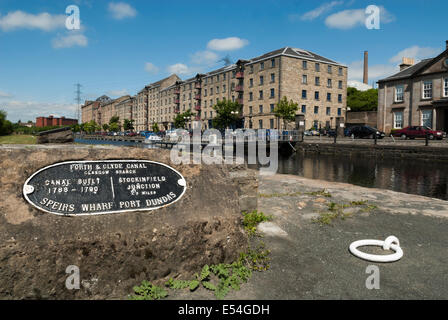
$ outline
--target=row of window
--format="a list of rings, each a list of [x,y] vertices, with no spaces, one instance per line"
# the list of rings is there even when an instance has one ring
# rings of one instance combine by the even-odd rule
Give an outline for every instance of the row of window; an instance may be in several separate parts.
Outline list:
[[[308,76],[306,75],[302,75],[302,84],[307,85],[308,83]],[[315,79],[314,83],[316,86],[320,86],[321,84],[320,77],[316,76]],[[328,88],[332,88],[333,86],[333,82],[331,78],[328,78],[327,81],[327,86]],[[340,80],[338,82],[338,89],[343,89],[343,82],[344,81]]]
[[[320,93],[319,91],[315,91],[314,94],[314,99],[316,100],[320,100]],[[327,93],[326,101],[331,102],[332,100],[332,95],[331,93]],[[302,90],[302,99],[307,99],[307,90]],[[338,103],[342,103],[343,96],[341,95],[343,94],[338,94],[338,100],[337,98]]]
[[[308,61],[304,60],[303,62],[302,60],[302,69],[304,70],[308,70]],[[315,63],[314,68],[314,69],[316,72],[320,72],[320,63]],[[327,68],[327,72],[330,74],[334,73],[333,72],[333,67],[330,65],[328,65]],[[343,76],[343,69],[342,67],[338,67],[338,74],[339,76]]]
[[[433,97],[433,82],[432,80],[422,81],[422,99],[432,99]],[[403,102],[404,100],[404,85],[399,85],[395,87],[395,97],[394,101],[397,102]],[[448,78],[444,78],[443,80],[443,84],[442,93],[443,97],[448,97]]]
[[[427,109],[421,111],[421,126],[425,126],[431,128],[433,128],[433,110],[429,109]],[[393,114],[393,128],[396,129],[402,129],[404,125],[404,115],[403,111],[395,111]]]
[[[259,105],[258,112],[258,114],[262,114],[264,113],[264,109],[263,105]],[[306,112],[307,107],[306,105],[302,105],[301,107],[301,111],[304,115]],[[319,114],[319,106],[314,106],[314,114]],[[326,107],[326,115],[331,115],[331,107]],[[274,104],[270,104],[270,113],[273,113],[275,109],[275,108]],[[337,115],[340,116],[342,115],[342,108],[337,108]],[[252,115],[253,113],[253,107],[251,106],[249,106],[249,115]]]

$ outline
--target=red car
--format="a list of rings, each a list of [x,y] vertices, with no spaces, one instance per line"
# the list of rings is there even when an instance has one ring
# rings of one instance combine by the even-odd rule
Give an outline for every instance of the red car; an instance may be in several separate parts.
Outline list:
[[[395,137],[401,137],[402,139],[406,139],[425,138],[427,135],[430,140],[436,139],[441,140],[442,140],[445,135],[446,134],[442,131],[438,130],[433,130],[427,127],[423,126],[412,126],[404,128],[395,131],[391,134]]]

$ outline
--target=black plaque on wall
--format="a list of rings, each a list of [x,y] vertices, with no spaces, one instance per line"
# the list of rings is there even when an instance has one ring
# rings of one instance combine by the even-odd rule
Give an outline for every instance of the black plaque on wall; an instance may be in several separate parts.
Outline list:
[[[23,193],[26,200],[37,209],[53,214],[73,216],[105,214],[112,213],[153,210],[167,206],[179,200],[186,191],[186,182],[183,176],[173,168],[161,163],[143,160],[109,160],[105,161],[74,161],[58,163],[41,169],[32,175],[24,184]]]

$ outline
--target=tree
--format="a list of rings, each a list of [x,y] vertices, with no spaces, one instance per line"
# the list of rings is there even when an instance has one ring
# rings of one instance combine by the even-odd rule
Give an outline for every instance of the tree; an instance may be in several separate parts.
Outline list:
[[[99,130],[99,127],[97,123],[93,120],[92,120],[88,122],[83,124],[82,126],[85,132],[89,134],[93,133],[98,130]]]
[[[298,109],[298,103],[294,103],[293,100],[288,101],[287,97],[285,96],[284,96],[274,109],[274,113],[276,117],[283,119],[283,127],[286,128],[287,124],[287,122],[295,120],[295,116]]]
[[[134,128],[133,124],[134,120],[124,119],[123,124],[123,129],[126,131],[130,131],[134,130]]]
[[[105,123],[105,124],[102,125],[102,127],[104,131],[108,131],[109,129],[109,125]]]
[[[349,107],[351,111],[376,111],[378,106],[378,89],[370,89],[366,91],[360,91],[355,88],[349,87],[347,90],[347,107]]]
[[[177,115],[174,119],[174,124],[175,128],[181,128],[185,129],[188,118],[189,120],[193,114],[190,110],[189,110],[185,112]]]
[[[241,109],[241,105],[237,102],[233,102],[229,100],[222,100],[217,103],[213,108],[216,112],[216,116],[212,121],[214,127],[220,129],[225,129],[236,123],[240,118],[242,110]]]
[[[109,123],[110,125],[114,123],[118,123],[119,121],[119,116],[112,116],[110,119]]]
[[[7,114],[5,111],[1,110],[0,111],[0,135],[8,135],[12,133],[13,131],[13,126],[11,122],[6,119]]]
[[[152,131],[156,133],[158,133],[160,130],[157,123],[154,123],[152,127]]]
[[[109,126],[109,131],[113,132],[117,132],[120,131],[121,127],[120,129],[120,126],[118,122],[112,122]]]

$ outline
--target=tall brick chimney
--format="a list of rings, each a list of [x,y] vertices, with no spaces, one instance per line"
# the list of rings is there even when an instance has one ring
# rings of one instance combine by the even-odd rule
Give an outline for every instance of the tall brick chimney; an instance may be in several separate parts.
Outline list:
[[[363,78],[363,82],[364,84],[368,84],[368,51],[364,51],[364,67]]]

